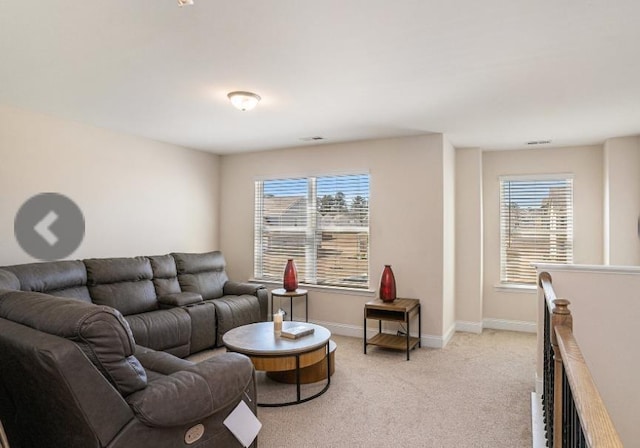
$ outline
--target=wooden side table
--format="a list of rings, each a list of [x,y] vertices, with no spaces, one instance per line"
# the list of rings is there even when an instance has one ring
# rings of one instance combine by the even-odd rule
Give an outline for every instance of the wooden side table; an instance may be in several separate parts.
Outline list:
[[[379,299],[365,303],[364,316],[364,354],[367,354],[367,345],[373,345],[393,349],[406,350],[406,354],[407,360],[410,360],[410,350],[416,346],[421,347],[421,307],[419,299],[398,298],[392,302],[384,302]],[[392,321],[406,323],[406,335],[402,336],[382,333],[382,321]],[[379,330],[377,334],[371,338],[367,340],[367,319],[375,319],[379,321]],[[410,337],[410,319],[417,315],[418,319],[418,337]]]
[[[300,297],[305,297],[305,322],[308,322],[308,291],[304,289],[297,289],[294,291],[288,292],[283,288],[271,290],[271,313],[273,316],[273,309],[274,311],[273,302],[274,298],[278,297],[281,298],[289,298],[290,304],[290,321],[293,317],[293,298]]]

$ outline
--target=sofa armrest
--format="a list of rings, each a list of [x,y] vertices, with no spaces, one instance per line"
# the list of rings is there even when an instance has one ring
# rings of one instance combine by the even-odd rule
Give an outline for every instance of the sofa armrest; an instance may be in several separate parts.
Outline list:
[[[14,273],[6,270],[0,269],[0,290],[20,290],[20,284],[19,280]]]
[[[153,381],[144,389],[128,396],[126,400],[139,420],[150,427],[169,427],[194,424],[241,399],[244,392],[254,381],[253,365],[247,356],[234,353],[224,353],[180,371]]]
[[[233,281],[228,281],[224,284],[223,291],[225,295],[252,295],[257,296],[260,307],[260,317],[261,321],[268,321],[268,307],[269,295],[268,291],[264,285],[259,284],[235,282]]]
[[[191,292],[181,292],[179,293],[175,293],[163,295],[158,297],[158,301],[161,305],[165,305],[171,307],[177,307],[184,306],[196,303],[202,302],[204,300],[200,294]]]
[[[138,360],[145,370],[150,371],[149,370],[166,375],[169,375],[189,368],[195,365],[195,363],[175,356],[166,352],[153,350],[142,346],[136,345],[135,355]]]
[[[243,282],[228,281],[224,283],[223,291],[224,295],[256,295],[257,290],[266,288],[265,286],[260,284],[247,283]]]

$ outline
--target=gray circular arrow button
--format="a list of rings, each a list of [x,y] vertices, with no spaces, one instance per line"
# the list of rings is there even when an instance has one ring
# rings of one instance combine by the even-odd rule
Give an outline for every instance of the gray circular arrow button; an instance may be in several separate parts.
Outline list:
[[[36,259],[50,261],[66,258],[78,248],[83,239],[85,231],[85,224],[83,215],[79,207],[68,197],[58,193],[42,193],[32,197],[23,204],[16,215],[14,222],[14,233],[19,244],[24,251]]]

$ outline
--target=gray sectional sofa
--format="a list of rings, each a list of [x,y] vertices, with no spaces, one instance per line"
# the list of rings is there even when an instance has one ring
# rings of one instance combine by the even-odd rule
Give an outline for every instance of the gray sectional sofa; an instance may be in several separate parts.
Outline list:
[[[176,253],[160,256],[94,259],[26,264],[0,267],[0,416],[12,448],[31,447],[233,447],[241,445],[221,422],[242,399],[255,413],[255,381],[253,367],[249,359],[241,355],[226,353],[196,364],[182,358],[202,350],[222,345],[222,335],[231,328],[267,319],[267,291],[262,286],[228,281],[224,259],[220,251],[201,254]],[[186,440],[200,433],[200,438],[190,445]]]

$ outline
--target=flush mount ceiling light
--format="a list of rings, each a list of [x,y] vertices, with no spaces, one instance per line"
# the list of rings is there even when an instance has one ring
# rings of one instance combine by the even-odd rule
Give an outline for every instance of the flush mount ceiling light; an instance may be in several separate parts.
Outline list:
[[[177,0],[178,5],[181,7],[187,5],[193,5],[194,3],[194,1],[192,0]]]
[[[235,91],[229,93],[227,95],[232,104],[239,110],[244,111],[251,110],[256,107],[261,98],[260,96],[254,93],[245,91]]]

